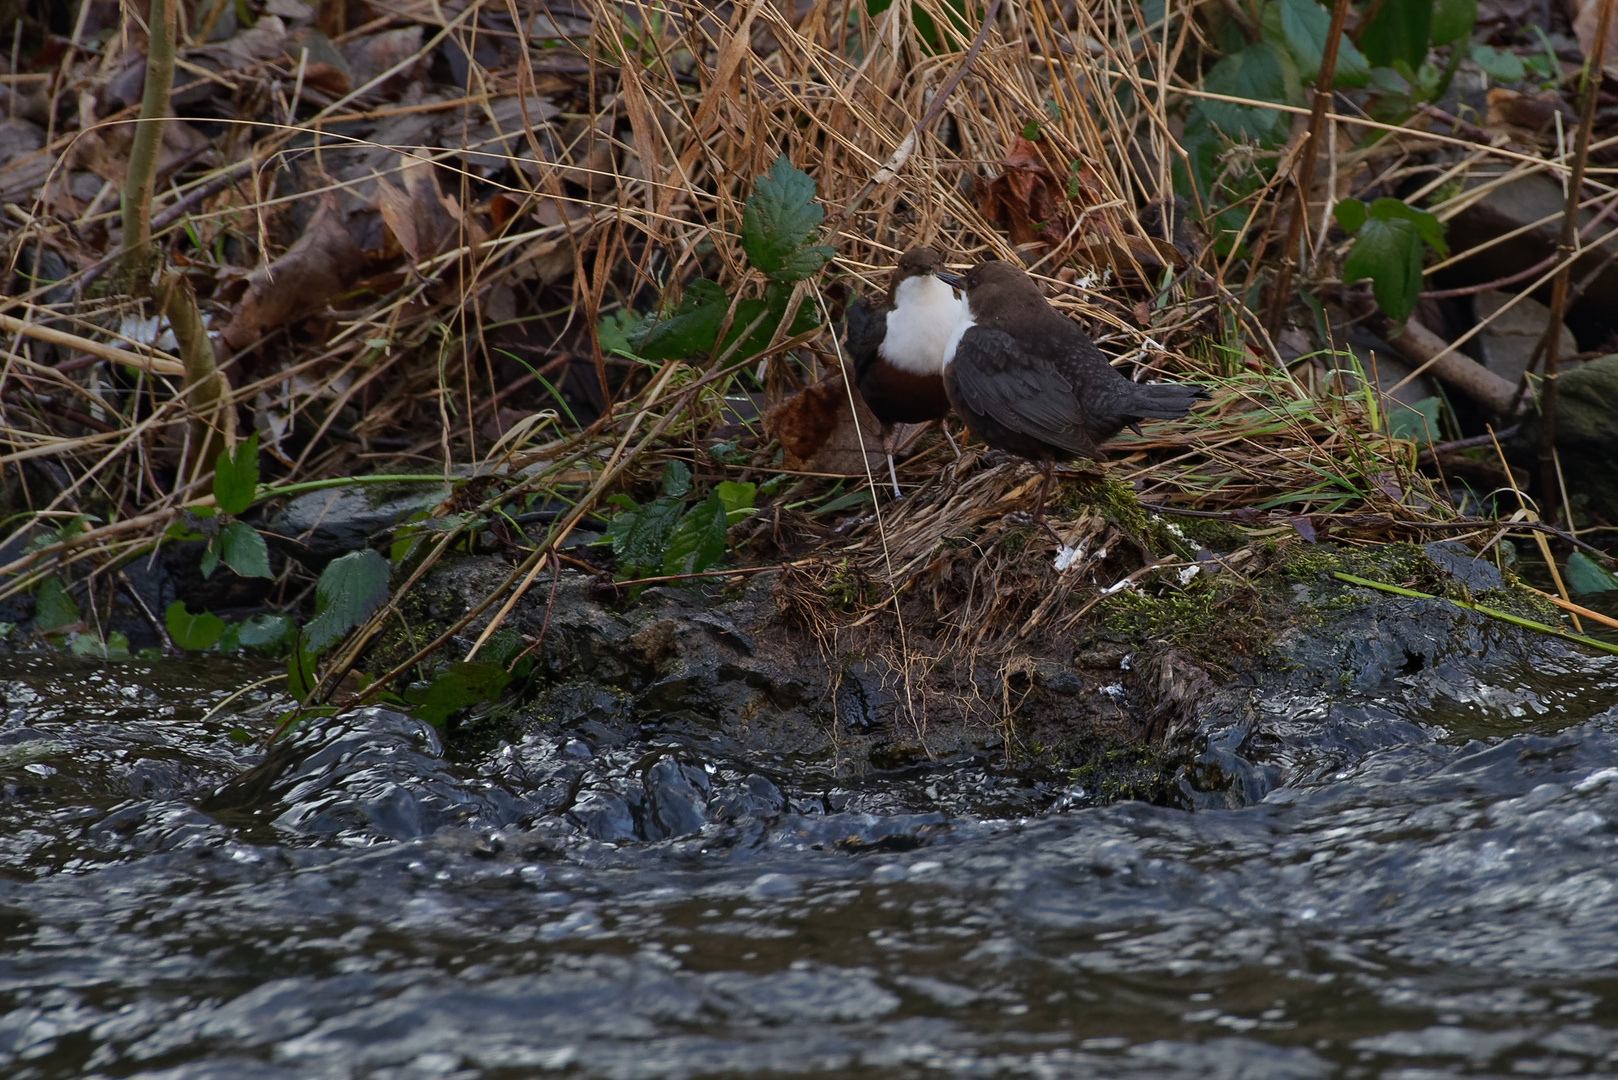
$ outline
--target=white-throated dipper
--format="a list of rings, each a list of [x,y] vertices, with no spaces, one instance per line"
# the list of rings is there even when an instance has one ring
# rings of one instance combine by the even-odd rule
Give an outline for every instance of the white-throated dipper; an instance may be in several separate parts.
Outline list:
[[[945,418],[951,406],[943,381],[944,352],[957,325],[968,316],[967,306],[952,287],[937,276],[945,270],[942,258],[933,248],[924,246],[905,251],[892,274],[889,289],[881,304],[873,306],[860,297],[847,311],[847,341],[858,389],[882,428],[882,439],[896,496],[900,493],[894,463],[893,427],[901,423],[924,423]]]
[[[943,282],[963,288],[968,308],[953,330],[944,351],[944,382],[949,400],[971,431],[991,447],[1039,461],[1043,476],[1034,517],[1043,523],[1043,503],[1057,457],[1105,460],[1100,444],[1144,418],[1176,419],[1186,415],[1193,401],[1209,396],[1204,388],[1191,384],[1138,385],[1113,368],[1079,325],[1050,306],[1033,279],[1020,268],[999,260],[979,264],[963,276],[938,273]]]

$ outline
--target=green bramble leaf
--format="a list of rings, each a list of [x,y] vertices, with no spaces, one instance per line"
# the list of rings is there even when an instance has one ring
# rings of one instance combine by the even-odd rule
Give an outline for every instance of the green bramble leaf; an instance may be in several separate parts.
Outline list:
[[[717,283],[703,278],[686,285],[679,305],[673,313],[657,320],[649,325],[640,341],[636,342],[632,333],[629,338],[634,354],[645,360],[658,362],[711,352],[729,307],[729,298]]]
[[[257,487],[259,475],[257,459],[258,434],[255,430],[244,442],[237,445],[234,455],[222,450],[216,461],[213,488],[218,508],[222,513],[237,514],[245,512],[252,504]]]
[[[1359,37],[1359,46],[1372,65],[1391,66],[1400,59],[1412,69],[1420,65],[1427,55],[1434,5],[1421,0],[1396,0],[1381,4]]]
[[[1287,51],[1262,40],[1218,61],[1204,79],[1204,89],[1227,96],[1286,105],[1296,105],[1302,101],[1302,89],[1297,65]],[[1198,101],[1187,121],[1187,133],[1192,134],[1199,121],[1213,127],[1231,141],[1254,141],[1269,149],[1284,143],[1291,126],[1291,115],[1276,109],[1209,100]]]
[[[723,481],[716,485],[714,491],[724,504],[728,523],[734,524],[751,513],[754,508],[757,489],[757,485],[750,482]]]
[[[206,611],[192,616],[183,601],[175,601],[166,608],[164,614],[164,624],[170,638],[177,647],[189,651],[202,651],[214,646],[226,629],[225,621]]]
[[[1434,0],[1429,32],[1431,42],[1435,47],[1457,42],[1470,35],[1477,18],[1477,0]]]
[[[1491,78],[1500,82],[1515,82],[1525,78],[1527,72],[1522,60],[1513,52],[1499,49],[1486,45],[1474,45],[1471,51],[1471,57],[1475,64]]]
[[[36,595],[34,628],[36,632],[49,633],[79,622],[80,612],[59,575],[53,575],[41,581]]]
[[[643,506],[635,506],[626,496],[622,498],[632,506],[610,520],[607,532],[617,560],[619,580],[654,575],[661,572],[668,543],[686,506],[679,498],[663,496]]]
[[[388,596],[389,563],[378,552],[366,549],[339,557],[327,565],[316,585],[316,617],[306,626],[307,650],[317,654],[368,617]]]
[[[413,706],[409,711],[417,718],[440,727],[455,713],[483,702],[495,700],[513,677],[500,664],[475,661],[449,663],[426,688],[405,694]]]
[[[1576,551],[1567,559],[1566,570],[1567,583],[1574,593],[1586,594],[1618,590],[1618,577],[1581,552]]]
[[[666,463],[662,480],[663,495],[679,498],[689,493],[691,476],[690,469],[684,462],[677,459],[671,459]]]
[[[1333,211],[1334,216],[1347,233],[1351,235],[1360,229],[1368,216],[1365,204],[1358,199],[1345,199],[1335,204]]]
[[[1356,239],[1343,266],[1344,283],[1370,278],[1379,308],[1395,323],[1403,324],[1413,310],[1422,284],[1424,245],[1442,253],[1447,252],[1442,225],[1434,215],[1411,207],[1397,199],[1380,198],[1367,207],[1355,200],[1345,200],[1333,210],[1340,224],[1354,233]]]
[[[777,281],[797,281],[815,274],[835,253],[831,247],[810,243],[817,235],[825,213],[815,201],[815,183],[809,175],[791,165],[785,155],[780,155],[765,175],[757,178],[753,192],[745,202],[742,225],[742,245],[751,265]]]
[[[1377,303],[1386,316],[1396,323],[1403,323],[1413,311],[1422,280],[1422,240],[1413,223],[1400,219],[1384,220],[1368,219],[1356,234],[1355,242],[1343,266],[1344,283],[1370,278]]]
[[[670,536],[664,554],[662,573],[671,575],[699,573],[714,565],[724,555],[728,523],[724,500],[715,492],[684,515]]]
[[[1407,406],[1402,403],[1389,402],[1387,420],[1388,434],[1393,438],[1431,444],[1440,434],[1439,419],[1442,403],[1439,397],[1427,397]]]
[[[296,623],[287,615],[265,613],[253,616],[236,625],[238,641],[242,646],[274,655],[283,651],[296,634]]]
[[[211,544],[210,551],[240,576],[268,578],[274,577],[269,567],[267,547],[263,538],[255,529],[243,522],[231,521],[220,533]]]
[[[1302,78],[1317,81],[1330,27],[1330,13],[1314,0],[1271,0],[1264,8],[1261,21],[1265,40],[1285,45],[1295,60]],[[1364,86],[1369,78],[1370,67],[1365,57],[1346,35],[1342,34],[1339,43],[1333,82],[1335,86]]]

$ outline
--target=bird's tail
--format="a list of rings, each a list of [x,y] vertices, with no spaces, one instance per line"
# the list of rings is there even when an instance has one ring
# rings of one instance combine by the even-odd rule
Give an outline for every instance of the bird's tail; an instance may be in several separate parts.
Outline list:
[[[1174,419],[1184,416],[1196,400],[1209,398],[1209,393],[1205,388],[1194,384],[1177,384],[1132,384],[1133,390],[1128,401],[1120,411],[1125,414],[1141,418]]]

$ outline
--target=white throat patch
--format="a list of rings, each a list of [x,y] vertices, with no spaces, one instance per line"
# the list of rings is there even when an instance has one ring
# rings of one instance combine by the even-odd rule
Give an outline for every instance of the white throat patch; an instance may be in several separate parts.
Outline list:
[[[908,277],[900,283],[894,298],[896,307],[886,315],[886,333],[879,353],[887,362],[902,370],[916,374],[937,374],[947,362],[946,353],[959,322],[970,319],[966,302],[956,296],[953,288],[932,274]]]

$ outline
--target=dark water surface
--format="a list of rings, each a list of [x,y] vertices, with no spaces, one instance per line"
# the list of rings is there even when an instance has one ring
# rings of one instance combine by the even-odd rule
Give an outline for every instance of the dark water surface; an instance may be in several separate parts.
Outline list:
[[[0,659],[0,1074],[9,1077],[603,1077],[772,1076],[1424,1077],[1601,1074],[1618,1068],[1618,666],[1609,660],[1417,673],[1367,699],[1297,695],[1258,703],[1269,750],[1254,750],[1253,730],[1219,733],[1282,783],[1250,807],[1189,812],[1131,803],[1086,808],[1082,791],[1031,787],[978,761],[845,786],[814,762],[749,768],[643,737],[623,742],[553,726],[462,759],[446,758],[432,729],[394,713],[370,712],[290,740],[266,762],[229,732],[265,729],[255,694],[206,717],[225,693],[269,672],[230,663],[102,666],[15,655]]]

